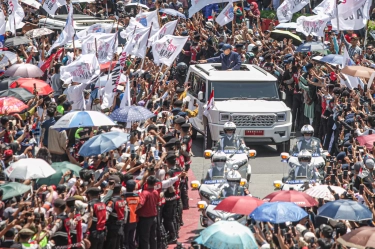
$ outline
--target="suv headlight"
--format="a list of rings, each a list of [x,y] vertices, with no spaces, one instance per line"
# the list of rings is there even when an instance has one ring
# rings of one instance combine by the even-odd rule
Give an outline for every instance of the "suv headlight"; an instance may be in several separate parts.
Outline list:
[[[283,113],[279,113],[275,114],[277,115],[277,122],[282,122],[286,121],[286,114],[284,111]]]
[[[230,119],[230,114],[228,113],[220,113],[220,121],[229,121]]]

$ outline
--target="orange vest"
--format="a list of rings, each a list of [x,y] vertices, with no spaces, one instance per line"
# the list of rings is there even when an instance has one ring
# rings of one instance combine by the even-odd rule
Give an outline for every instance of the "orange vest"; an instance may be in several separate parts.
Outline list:
[[[138,215],[136,214],[136,210],[139,203],[140,202],[139,197],[139,196],[128,196],[130,197],[126,197],[126,201],[129,208],[129,212],[128,217],[129,223],[139,222],[138,221]]]

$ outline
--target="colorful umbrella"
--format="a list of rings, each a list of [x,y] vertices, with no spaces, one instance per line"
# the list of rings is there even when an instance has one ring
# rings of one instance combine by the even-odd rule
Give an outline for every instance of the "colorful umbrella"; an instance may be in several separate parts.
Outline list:
[[[269,202],[262,205],[258,207],[250,214],[250,218],[252,218],[257,221],[269,222],[274,224],[278,224],[288,222],[294,222],[299,221],[308,215],[304,210],[295,204],[290,202]]]
[[[28,91],[22,88],[11,88],[13,89],[9,89],[2,91],[0,91],[0,97],[13,97],[24,102],[30,101],[29,100],[34,98],[35,96],[33,95]]]
[[[25,33],[26,37],[30,38],[34,38],[43,36],[48,35],[53,33],[55,32],[47,28],[36,28],[38,29],[33,29]]]
[[[290,191],[277,191],[270,194],[263,198],[264,201],[273,202],[291,202],[301,207],[308,207],[317,206],[319,203],[313,198],[307,194],[303,192],[292,190],[288,190]]]
[[[22,111],[27,109],[28,107],[27,105],[20,100],[14,97],[1,97],[0,100],[0,114],[2,114],[9,113],[7,114],[13,113],[17,113],[22,112]]]
[[[82,127],[105,126],[114,126],[115,124],[108,116],[100,112],[94,111],[74,111],[66,114],[57,121],[53,127],[55,129],[65,129]]]
[[[13,82],[10,86],[10,88],[23,88],[30,92],[30,93],[34,93],[34,89],[36,88],[36,92],[37,90],[39,96],[42,96],[51,94],[53,91],[53,90],[49,84],[48,84],[44,81],[36,79],[30,78],[20,78]]]
[[[3,78],[0,82],[0,88],[1,92],[3,90],[7,90],[11,84],[12,83],[16,80],[22,78],[18,76],[13,76],[15,77],[8,77],[4,79]]]
[[[303,191],[307,194],[312,197],[317,198],[317,199],[322,198],[327,201],[334,201],[335,199],[331,192],[328,188],[328,185],[318,185]],[[336,193],[340,195],[343,194],[346,190],[340,187],[336,186],[330,186],[332,190]]]
[[[372,212],[364,205],[352,200],[340,199],[341,200],[336,200],[325,204],[318,209],[318,215],[324,217],[336,220],[343,220],[356,221],[369,220],[373,218]]]
[[[17,182],[10,182],[0,186],[0,190],[1,188],[3,190],[3,194],[2,199],[4,200],[12,198],[16,196],[18,196],[22,195],[28,191],[31,190],[31,186],[22,184]]]
[[[147,109],[141,106],[127,106],[124,108],[119,108],[110,114],[110,116],[114,121],[127,122],[143,121],[153,117],[155,115]]]
[[[100,70],[108,70],[110,67],[111,65],[111,69],[114,69],[115,65],[116,65],[117,61],[111,61],[113,62],[109,62],[101,64],[100,65]]]
[[[351,232],[339,237],[337,240],[339,243],[349,248],[365,249],[366,248],[375,248],[375,228],[366,226],[365,227],[361,227],[351,231]]]
[[[220,210],[231,213],[238,214],[247,215],[252,212],[256,208],[264,203],[265,202],[255,197],[243,196],[231,196],[226,198],[217,205],[214,210]]]
[[[289,40],[290,39],[292,39],[294,45],[300,45],[302,42],[301,38],[298,36],[294,34],[289,31],[277,30],[275,30],[271,32],[270,37],[276,40],[281,41],[285,38]]]
[[[328,48],[327,45],[321,42],[307,42],[298,46],[298,49],[297,47],[296,52],[309,52],[313,51],[324,52],[329,49]]]
[[[68,172],[66,171],[70,171],[72,172],[74,176],[79,176],[79,172],[83,169],[82,168],[76,165],[66,161],[64,162],[60,162],[52,163],[51,166],[56,172],[56,173],[46,178],[42,178],[37,180],[38,185],[42,185],[44,184],[48,186],[53,185],[58,185],[64,173]]]
[[[23,63],[21,64],[15,64],[11,66],[5,71],[4,75],[7,76],[18,76],[26,78],[31,78],[42,77],[44,73],[43,72],[40,68],[32,64],[28,63]]]

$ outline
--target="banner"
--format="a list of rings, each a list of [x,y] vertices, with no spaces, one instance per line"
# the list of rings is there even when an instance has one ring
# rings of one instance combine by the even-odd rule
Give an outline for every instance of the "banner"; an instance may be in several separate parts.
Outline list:
[[[371,6],[371,0],[367,0],[365,4],[355,9],[352,9],[351,12],[350,16],[345,18],[340,14],[343,13],[347,13],[348,0],[344,3],[342,3],[338,5],[339,18],[338,17],[339,23],[339,30],[357,30],[361,29],[365,27],[367,23],[367,21],[370,17],[369,11]],[[335,18],[331,20],[332,26],[332,30],[338,30],[337,25],[337,18]]]
[[[18,0],[8,0],[8,21],[10,29],[10,30],[14,35],[15,33],[17,28],[19,28],[19,26],[25,16],[24,10],[23,9],[21,5],[19,4]]]
[[[76,33],[77,38],[80,39],[84,39],[88,34],[95,33],[111,33],[114,25],[113,24],[101,23],[97,23],[99,24],[94,24],[87,28]]]
[[[118,44],[116,37],[117,33],[110,34],[96,33],[90,33],[86,38],[82,40],[82,44],[81,48],[82,50],[82,54],[96,54],[97,52],[97,57],[100,64],[102,64],[112,60],[115,52],[117,48],[117,42]]]
[[[152,26],[150,36],[152,36],[157,32],[158,32],[160,28],[158,20],[158,10],[154,10],[156,11],[148,12],[143,12],[143,11],[137,15],[136,14],[135,21],[140,24],[144,27],[148,28]],[[130,30],[133,30],[133,28],[128,26],[129,29],[130,27]]]
[[[339,16],[344,18],[348,18],[349,17],[353,14],[353,10],[359,9],[360,8],[365,5],[367,0],[342,0],[340,5],[343,5],[344,7],[340,13],[339,11]],[[340,12],[340,9],[339,10]]]
[[[155,42],[158,40],[159,40],[166,35],[173,35],[174,32],[176,28],[178,20],[173,20],[175,21],[168,22],[164,25],[163,26],[160,30],[148,39],[149,43],[148,42],[148,47],[149,47]]]
[[[279,21],[282,22],[289,22],[292,18],[293,14],[301,10],[305,5],[309,4],[310,0],[284,0],[284,2],[278,7],[277,12],[277,16]]]
[[[297,25],[296,31],[302,33],[306,36],[311,35],[320,37],[324,37],[324,31],[327,23],[330,19],[330,17],[328,16],[314,15],[316,16],[303,16],[299,17],[296,21]]]
[[[154,59],[154,63],[158,64],[162,63],[168,66],[171,66],[174,61],[178,55],[179,55],[188,39],[188,37],[166,35],[161,39],[157,41],[154,43],[152,51]]]
[[[223,26],[228,23],[233,21],[234,15],[234,13],[233,4],[231,0],[227,5],[221,12],[218,16],[217,15],[216,22],[221,26]]]
[[[331,19],[336,17],[336,5],[335,1],[337,0],[323,0],[321,3],[312,10],[313,12],[314,13],[318,15],[325,15],[330,17]]]
[[[55,15],[56,12],[58,8],[67,4],[66,0],[45,0],[42,7],[47,13],[51,15]]]
[[[126,52],[126,54],[130,55],[134,55],[141,58],[144,58],[146,51],[147,47],[146,47],[148,39],[147,39],[149,35],[150,31],[150,28],[143,28],[139,29],[136,29],[134,33],[131,37],[128,37],[128,41],[125,46],[122,52]]]
[[[74,34],[73,17],[73,9],[72,2],[69,6],[69,12],[65,27],[61,33],[60,34],[58,38],[52,45],[49,51],[48,52],[49,55],[51,52],[55,47],[62,46],[69,42],[73,39]]]
[[[91,82],[93,78],[98,77],[100,73],[100,68],[98,60],[94,54],[85,54],[87,55],[82,55],[77,59],[71,63],[67,66],[61,66],[60,71],[60,75],[61,75],[60,79],[64,81],[71,80],[74,82],[77,82],[86,84]]]
[[[207,0],[192,0],[191,2],[191,6],[189,9],[189,18],[190,18],[196,13],[206,6],[207,5],[211,4],[220,3],[228,2],[228,0],[212,0],[208,2]],[[241,0],[234,0],[231,2],[236,2]]]

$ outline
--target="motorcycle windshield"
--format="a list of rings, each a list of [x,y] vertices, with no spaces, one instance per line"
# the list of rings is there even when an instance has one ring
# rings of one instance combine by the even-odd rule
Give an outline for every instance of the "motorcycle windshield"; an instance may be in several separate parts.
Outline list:
[[[297,157],[298,157],[299,152],[303,150],[307,150],[311,153],[312,157],[319,157],[321,156],[320,147],[320,140],[317,138],[314,137],[309,140],[308,141],[303,138],[299,138],[293,147],[291,153],[292,156]]]
[[[295,179],[312,179],[314,174],[315,168],[314,166],[300,166],[302,165],[295,167]]]

